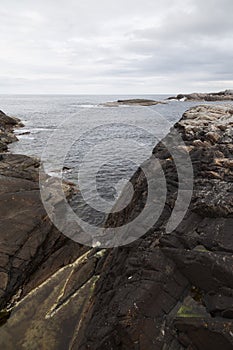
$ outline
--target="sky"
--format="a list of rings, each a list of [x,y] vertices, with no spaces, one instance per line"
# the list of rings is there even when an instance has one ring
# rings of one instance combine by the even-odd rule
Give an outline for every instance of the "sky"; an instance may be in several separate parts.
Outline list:
[[[0,65],[0,93],[63,94],[146,94],[219,91],[233,88],[233,0],[227,0],[118,0],[33,0],[1,0],[0,9],[0,42],[1,46]]]

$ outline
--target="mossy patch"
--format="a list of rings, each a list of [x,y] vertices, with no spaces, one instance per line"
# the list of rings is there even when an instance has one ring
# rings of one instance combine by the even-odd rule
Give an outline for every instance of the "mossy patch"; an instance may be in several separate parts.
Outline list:
[[[192,308],[193,307],[185,306],[187,305],[182,305],[178,311],[177,316],[178,317],[203,317],[203,315],[201,314],[196,313]]]

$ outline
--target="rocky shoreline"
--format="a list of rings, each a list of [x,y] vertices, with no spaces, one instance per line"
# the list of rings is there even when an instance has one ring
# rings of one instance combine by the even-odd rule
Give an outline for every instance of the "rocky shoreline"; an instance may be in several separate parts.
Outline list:
[[[79,256],[80,252],[76,244],[64,237],[50,222],[43,207],[40,197],[39,180],[38,170],[40,165],[39,159],[22,155],[12,154],[8,153],[8,144],[17,140],[16,136],[12,133],[14,129],[22,126],[22,124],[18,119],[7,116],[4,112],[0,112],[0,144],[1,148],[0,161],[0,229],[1,233],[0,248],[0,309],[3,310],[7,307],[13,305],[16,300],[21,298],[64,265],[71,262]],[[5,310],[0,313],[0,323],[8,314]],[[69,195],[69,190],[67,187],[67,195]]]
[[[108,250],[85,248],[65,238],[52,226],[45,213],[40,200],[38,182],[38,161],[24,156],[2,153],[0,163],[1,228],[0,259],[1,283],[0,288],[1,318],[0,339],[0,347],[6,349],[26,348],[33,349],[107,350],[111,349],[160,350],[231,350],[233,346],[233,246],[232,236],[233,218],[233,150],[232,140],[233,109],[222,106],[198,106],[187,111],[164,140],[154,148],[153,153],[161,162],[167,181],[167,196],[164,210],[159,220],[144,237],[127,246]],[[165,145],[173,136],[174,131],[179,132],[185,143],[185,148],[176,146],[178,152],[188,152],[193,164],[194,176],[194,190],[190,206],[182,223],[170,234],[166,234],[165,228],[175,205],[179,186],[175,163]],[[108,218],[106,225],[119,226],[131,220],[143,208],[147,194],[147,182],[140,168],[131,179],[135,190],[134,197],[127,209]],[[153,157],[147,163],[148,168],[153,169]],[[157,177],[154,169],[151,173],[151,180]],[[19,302],[13,305],[16,298]]]
[[[233,348],[233,248],[232,243],[233,211],[233,151],[232,140],[233,110],[227,107],[207,106],[200,106],[189,109],[165,139],[169,142],[174,130],[180,133],[186,145],[186,150],[192,159],[194,174],[194,189],[191,203],[184,219],[177,229],[170,234],[165,234],[165,228],[175,204],[178,188],[178,180],[175,163],[166,147],[160,142],[152,152],[160,161],[167,179],[168,193],[165,208],[158,222],[145,236],[129,246],[108,251],[106,261],[103,267],[94,298],[72,349],[162,349],[217,350],[223,348],[229,350]],[[108,226],[117,226],[125,223],[143,208],[147,191],[147,182],[140,169],[132,179],[135,191],[135,196],[129,208],[118,215],[114,215],[108,219]],[[152,171],[150,180],[156,179],[156,171]],[[147,166],[153,168],[153,156]],[[183,149],[176,148],[182,155]]]
[[[207,101],[211,102],[218,101],[233,101],[233,90],[224,90],[226,91],[222,91],[214,93],[201,93],[183,94],[179,94],[176,96],[170,97],[166,100],[176,100],[195,101]]]
[[[6,150],[8,149],[7,145],[13,142],[17,141],[17,137],[15,136],[13,132],[14,128],[20,127],[23,126],[19,119],[10,117],[0,110],[0,152],[8,151]]]

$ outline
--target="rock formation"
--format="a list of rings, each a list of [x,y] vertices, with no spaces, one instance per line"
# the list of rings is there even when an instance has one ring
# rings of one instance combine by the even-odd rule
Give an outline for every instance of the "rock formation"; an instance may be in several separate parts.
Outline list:
[[[38,159],[21,155],[14,155],[6,152],[0,154],[0,230],[1,234],[0,245],[0,309],[4,309],[9,304],[23,296],[29,291],[37,286],[64,265],[71,262],[84,252],[85,248],[80,247],[73,242],[65,238],[51,223],[48,218],[41,202],[40,195],[38,175],[38,169],[40,164]],[[13,132],[13,128],[21,125],[17,119],[6,116],[3,112],[0,112],[0,139],[1,151],[7,151],[7,144],[13,141],[17,140]],[[7,312],[3,311],[0,315],[1,323],[7,315]]]
[[[168,190],[167,202],[160,220],[143,238],[128,246],[109,251],[97,287],[94,298],[89,308],[87,318],[76,337],[72,349],[179,349],[216,350],[222,348],[233,349],[233,324],[232,320],[233,292],[233,247],[232,243],[233,211],[233,159],[232,136],[233,110],[226,107],[201,106],[190,109],[174,127],[182,136],[193,163],[194,173],[194,189],[192,201],[185,218],[175,231],[170,234],[165,234],[165,227],[176,199],[178,186],[178,181],[175,164],[163,143],[158,144],[153,152],[160,160],[167,178]],[[137,212],[142,209],[147,190],[146,181],[139,170],[132,180],[137,193],[130,207],[124,212],[109,218],[108,226],[126,223]],[[172,130],[167,139],[172,135]]]
[[[5,323],[0,329],[0,347],[6,349],[36,349],[107,350],[111,349],[160,350],[229,350],[233,349],[233,212],[233,152],[232,139],[233,111],[230,107],[201,106],[190,109],[174,127],[165,139],[154,148],[153,153],[160,162],[167,180],[167,196],[164,210],[157,223],[141,238],[130,245],[109,250],[88,249],[67,241],[48,222],[38,201],[38,187],[32,160],[16,161],[13,155],[2,155],[3,167],[9,173],[1,175],[1,203],[5,203],[1,211],[2,241],[1,246],[2,306],[20,290],[25,298],[10,309],[11,315],[6,310],[1,312]],[[194,176],[194,187],[192,199],[184,220],[172,233],[166,234],[165,228],[176,202],[179,184],[175,163],[166,145],[176,131],[180,133],[186,146],[175,145],[177,152],[188,152],[193,164]],[[129,206],[119,214],[110,214],[105,226],[119,226],[131,220],[143,208],[147,194],[147,180],[140,168],[132,178],[135,194]],[[146,164],[152,168],[154,156]],[[15,167],[16,173],[11,172],[10,163]],[[150,176],[156,180],[156,169]],[[11,187],[6,186],[11,179]],[[67,248],[71,254],[67,258]],[[32,219],[32,212],[36,213]]]
[[[18,119],[7,116],[5,113],[0,110],[0,152],[6,151],[7,149],[7,144],[8,144],[17,140],[16,136],[13,133],[13,128],[22,125]]]
[[[181,94],[176,95],[178,96],[173,97],[169,97],[168,100],[177,100],[196,101],[233,101],[233,90],[227,90],[223,91],[214,93],[201,93]]]

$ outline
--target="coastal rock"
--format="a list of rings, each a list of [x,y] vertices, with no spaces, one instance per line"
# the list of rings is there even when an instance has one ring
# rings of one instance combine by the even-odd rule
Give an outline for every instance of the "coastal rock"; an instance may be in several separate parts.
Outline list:
[[[233,90],[224,90],[226,91],[222,91],[214,93],[200,93],[182,94],[178,94],[178,95],[173,97],[169,97],[168,100],[177,100],[196,101],[233,101]]]
[[[16,349],[20,347],[28,349],[59,349],[68,349],[69,344],[72,340],[73,336],[76,332],[76,328],[81,321],[84,315],[89,301],[92,296],[99,277],[98,272],[104,251],[100,251],[92,250],[92,251],[84,253],[71,264],[66,264],[55,274],[39,285],[38,288],[34,289],[21,301],[16,306],[9,315],[3,313],[5,325],[0,328],[0,345],[1,349]],[[6,323],[6,316],[8,320]]]
[[[17,118],[10,117],[6,115],[3,111],[0,110],[0,127],[6,129],[12,129],[12,126],[16,126],[20,124],[21,124],[20,120]]]
[[[0,296],[0,306],[4,308],[14,295],[21,289],[21,294],[26,294],[22,289],[29,290],[28,285],[32,288],[37,287],[37,279],[41,281],[48,277],[64,264],[69,263],[83,252],[82,248],[73,242],[67,239],[53,226],[48,218],[41,201],[38,179],[38,160],[20,155],[3,154],[0,163],[0,220],[1,242],[0,241],[1,270],[4,275],[4,283],[1,283]]]
[[[194,177],[194,191],[188,211],[182,223],[170,234],[165,234],[165,228],[176,200],[178,188],[178,181],[175,165],[165,145],[173,134],[173,130],[163,141],[154,148],[153,153],[160,161],[167,179],[167,199],[164,211],[156,225],[150,229],[146,236],[127,246],[114,249],[108,252],[95,292],[86,317],[82,322],[71,349],[152,349],[188,349],[205,350],[225,348],[223,349],[233,349],[232,313],[233,269],[232,251],[233,189],[232,183],[233,175],[231,164],[233,157],[232,141],[226,144],[224,140],[232,128],[232,113],[228,107],[206,106],[198,106],[190,109],[173,128],[181,134],[193,163]],[[140,169],[132,179],[136,193],[130,206],[124,211],[109,216],[107,226],[117,226],[126,223],[142,210],[147,190],[146,180]],[[186,308],[186,298],[192,299],[190,315],[182,311]],[[209,139],[208,135],[213,129],[217,137]],[[213,315],[218,316],[218,320],[212,320]],[[156,179],[156,171],[151,176]],[[198,309],[203,310],[199,315]]]
[[[4,152],[7,151],[7,145],[13,142],[17,141],[17,137],[14,135],[13,130],[13,129],[22,125],[18,119],[7,116],[5,113],[0,110],[0,152]]]
[[[5,308],[12,300],[17,295],[22,296],[42,282],[65,264],[70,263],[86,250],[66,238],[52,225],[44,209],[40,196],[38,169],[40,165],[40,161],[36,158],[6,153],[0,153],[0,230],[1,234],[0,247],[0,308]],[[5,147],[1,148],[7,152],[7,144],[13,141],[13,128],[17,126],[21,125],[17,119],[9,117],[0,111],[1,144]]]

